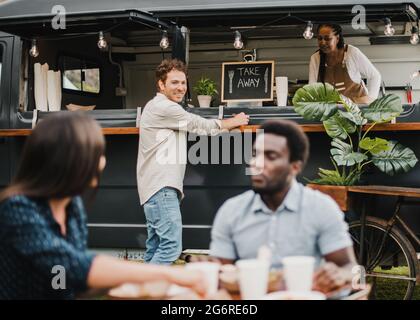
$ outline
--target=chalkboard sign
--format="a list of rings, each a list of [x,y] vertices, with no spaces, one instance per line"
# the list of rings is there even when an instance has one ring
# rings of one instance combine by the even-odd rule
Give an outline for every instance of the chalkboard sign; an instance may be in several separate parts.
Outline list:
[[[222,64],[222,93],[221,97],[222,102],[235,101],[269,101],[273,100],[274,61],[260,61],[256,62],[227,62]]]

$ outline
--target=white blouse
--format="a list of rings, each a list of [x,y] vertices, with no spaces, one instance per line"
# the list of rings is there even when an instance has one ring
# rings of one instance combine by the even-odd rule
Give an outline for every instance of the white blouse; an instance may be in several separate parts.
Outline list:
[[[367,79],[367,88],[368,96],[374,99],[378,98],[381,82],[381,76],[379,72],[366,56],[357,48],[349,44],[345,57],[345,61],[349,75],[353,82],[363,84],[362,77]],[[319,65],[320,61],[320,56],[319,52],[315,52],[311,57],[309,67],[309,84],[317,82],[318,78]]]

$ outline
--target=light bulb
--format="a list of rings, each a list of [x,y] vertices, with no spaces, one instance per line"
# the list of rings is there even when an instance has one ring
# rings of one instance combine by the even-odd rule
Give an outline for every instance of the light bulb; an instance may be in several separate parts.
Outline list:
[[[393,36],[395,34],[395,30],[392,25],[391,22],[392,21],[388,18],[385,18],[384,22],[385,22],[384,34],[387,36]]]
[[[312,39],[314,34],[313,31],[313,25],[310,20],[309,22],[308,20],[307,25],[303,34],[303,37],[307,40],[308,40]]]
[[[235,31],[235,37],[234,44],[233,44],[235,49],[239,50],[243,48],[244,45],[242,39],[241,40],[241,35],[239,31]]]
[[[413,80],[414,79],[420,76],[420,71],[417,71],[413,73],[410,78]]]
[[[101,30],[99,33],[99,39],[97,44],[98,48],[102,50],[107,48],[107,43],[105,39],[104,38],[103,32]]]
[[[410,42],[412,45],[416,45],[418,44],[420,39],[419,40],[418,28],[414,26],[413,26],[411,31]]]
[[[163,31],[162,37],[160,41],[160,47],[163,49],[167,49],[169,46],[169,41],[167,31],[165,31],[167,30]]]
[[[34,39],[33,38],[31,48],[29,52],[30,56],[34,57],[35,59],[39,54],[39,52],[36,44],[36,40]]]

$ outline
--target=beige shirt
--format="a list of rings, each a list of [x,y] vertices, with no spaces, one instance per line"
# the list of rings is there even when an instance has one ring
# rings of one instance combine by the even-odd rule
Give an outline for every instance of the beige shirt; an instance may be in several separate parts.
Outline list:
[[[159,93],[147,103],[143,110],[140,121],[140,130],[137,169],[137,183],[141,206],[148,201],[156,192],[165,187],[172,187],[178,190],[183,197],[183,182],[187,160],[187,132],[194,132],[207,135],[219,133],[221,128],[221,121],[214,119],[206,119],[188,112],[183,109],[179,104],[170,100],[163,94]]]

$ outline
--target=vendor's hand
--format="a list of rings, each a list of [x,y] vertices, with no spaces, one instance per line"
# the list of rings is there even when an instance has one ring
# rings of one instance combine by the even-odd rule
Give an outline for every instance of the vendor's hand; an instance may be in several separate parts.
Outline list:
[[[371,98],[373,97],[365,96],[361,96],[363,97],[358,97],[351,99],[357,104],[368,104],[372,103],[375,99]]]
[[[337,265],[331,262],[327,262],[316,271],[314,275],[313,282],[313,290],[322,292],[327,293],[337,289],[343,286],[351,281],[351,274],[347,269],[338,267]]]
[[[227,119],[222,120],[222,129],[227,129],[229,130],[240,126],[247,125],[249,122],[249,115],[244,114],[246,113],[241,112],[241,113],[234,115],[234,117]]]
[[[168,274],[169,282],[182,286],[187,287],[191,289],[203,297],[206,293],[207,285],[207,281],[206,281],[205,276],[201,271],[188,269],[188,270],[184,267],[170,267]]]

